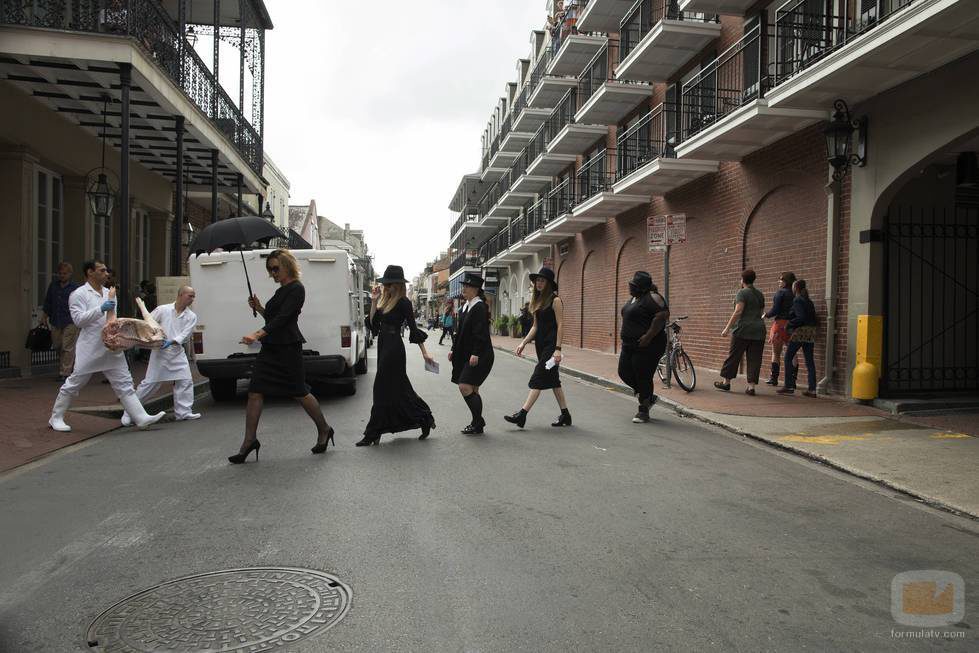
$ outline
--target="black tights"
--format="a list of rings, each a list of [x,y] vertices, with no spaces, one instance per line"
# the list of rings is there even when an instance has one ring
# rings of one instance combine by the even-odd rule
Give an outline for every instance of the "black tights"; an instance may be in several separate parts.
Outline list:
[[[474,425],[481,426],[485,424],[485,423],[482,417],[482,408],[483,410],[482,400],[479,394],[475,392],[463,397],[472,414]]]

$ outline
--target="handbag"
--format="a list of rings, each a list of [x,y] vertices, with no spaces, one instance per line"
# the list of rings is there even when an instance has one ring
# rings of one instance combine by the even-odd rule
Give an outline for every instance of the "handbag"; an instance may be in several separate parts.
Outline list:
[[[49,328],[43,325],[39,325],[28,332],[25,344],[25,348],[34,352],[47,351],[51,349],[52,345],[52,337]]]
[[[793,330],[789,339],[790,342],[794,342],[811,343],[815,342],[818,327],[810,325],[804,325]]]

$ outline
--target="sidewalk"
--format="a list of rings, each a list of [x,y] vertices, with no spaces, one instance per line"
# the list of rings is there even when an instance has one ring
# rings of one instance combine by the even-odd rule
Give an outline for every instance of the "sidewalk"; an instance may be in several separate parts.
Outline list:
[[[66,418],[72,428],[72,432],[64,433],[53,431],[47,424],[52,406],[60,385],[52,374],[0,381],[0,415],[4,416],[0,424],[0,472],[15,468],[59,449],[120,427],[119,419],[116,414],[121,415],[122,408],[110,386],[102,382],[102,374],[96,374],[74,402]],[[148,408],[158,412],[172,406],[171,384],[164,384],[164,390],[153,396],[146,404]],[[138,363],[133,366],[134,383],[138,384],[145,374],[146,363]],[[206,380],[193,369],[197,394],[205,388]]]
[[[979,420],[975,413],[897,418],[881,410],[836,398],[783,397],[775,394],[776,388],[760,384],[756,398],[744,396],[744,377],[733,380],[731,393],[720,392],[713,388],[716,372],[698,368],[695,392],[687,393],[675,385],[667,390],[656,381],[656,391],[660,402],[678,413],[816,460],[863,478],[875,481],[931,504],[979,518],[979,476],[975,470],[979,455]],[[565,346],[561,372],[631,395],[631,390],[617,378],[617,355]],[[494,348],[512,353],[520,339],[493,336]],[[532,345],[525,350],[525,358],[535,362]],[[631,419],[631,414],[623,413],[623,420]]]

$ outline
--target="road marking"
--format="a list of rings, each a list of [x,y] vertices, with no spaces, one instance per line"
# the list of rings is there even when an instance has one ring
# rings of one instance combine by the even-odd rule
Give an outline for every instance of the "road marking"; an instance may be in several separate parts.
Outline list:
[[[597,445],[593,445],[595,449],[605,452],[608,450],[605,448],[598,447]]]
[[[939,440],[958,439],[968,439],[972,437],[970,435],[962,433],[936,433],[930,436],[933,439]]]
[[[869,439],[867,436],[842,435],[821,435],[815,436],[793,435],[779,437],[778,441],[793,442],[811,444],[817,444],[836,445],[843,442],[856,441],[863,441]]]

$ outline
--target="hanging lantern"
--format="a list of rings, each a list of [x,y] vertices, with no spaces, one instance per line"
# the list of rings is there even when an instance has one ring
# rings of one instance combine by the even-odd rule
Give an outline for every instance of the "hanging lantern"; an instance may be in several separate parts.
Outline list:
[[[107,176],[104,172],[100,172],[96,180],[88,188],[86,192],[91,208],[92,216],[100,218],[110,218],[113,212],[116,192],[110,185]]]
[[[841,179],[851,165],[863,166],[866,162],[866,130],[867,122],[866,118],[859,120],[852,119],[847,105],[844,100],[839,99],[834,102],[834,113],[832,118],[823,130],[826,141],[827,159],[834,170],[833,177],[837,180]],[[854,149],[853,139],[855,131],[857,136],[857,143]]]

